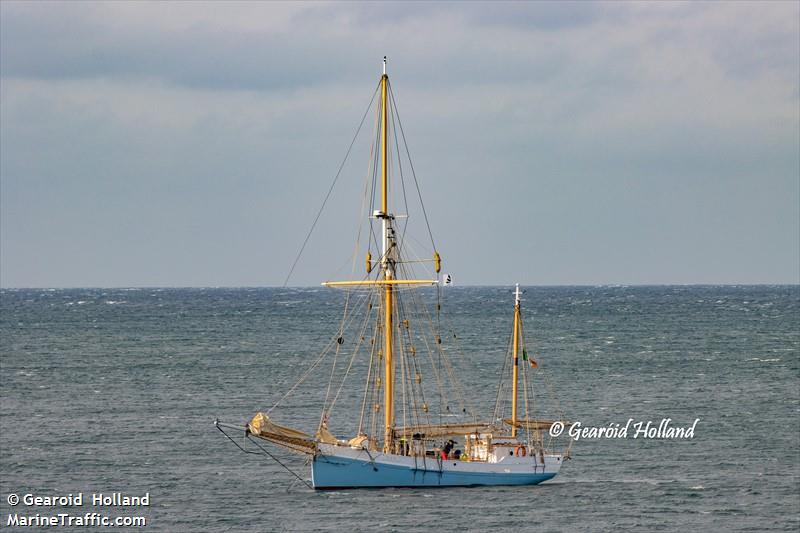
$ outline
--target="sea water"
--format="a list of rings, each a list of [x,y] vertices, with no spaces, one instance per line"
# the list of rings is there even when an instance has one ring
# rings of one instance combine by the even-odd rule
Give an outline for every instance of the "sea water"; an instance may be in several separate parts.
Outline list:
[[[589,427],[617,428],[616,437],[580,438],[556,479],[533,487],[311,491],[280,466],[263,456],[243,454],[212,426],[214,418],[241,425],[257,411],[271,408],[304,372],[339,328],[343,298],[340,292],[315,288],[1,290],[0,306],[0,528],[6,527],[9,514],[145,515],[148,531],[404,531],[410,529],[444,531],[539,531],[665,530],[797,531],[800,525],[800,289],[796,286],[661,286],[657,287],[528,287],[523,300],[526,340],[568,420]],[[456,332],[460,351],[452,357],[466,394],[477,410],[490,414],[510,330],[513,300],[510,287],[447,287],[442,294],[447,330]],[[289,397],[270,414],[277,421],[313,430],[319,420],[326,379],[301,394]],[[673,428],[695,426],[691,438],[633,438],[633,425],[622,439],[618,431],[630,421],[658,427],[667,418]],[[341,395],[342,420],[359,414],[362,381],[356,380]],[[83,506],[8,504],[10,495],[46,498],[82,497]],[[97,507],[90,503],[96,494],[146,499],[148,505]],[[311,469],[302,460],[269,447],[286,465],[307,479]],[[232,433],[241,445],[243,434]]]

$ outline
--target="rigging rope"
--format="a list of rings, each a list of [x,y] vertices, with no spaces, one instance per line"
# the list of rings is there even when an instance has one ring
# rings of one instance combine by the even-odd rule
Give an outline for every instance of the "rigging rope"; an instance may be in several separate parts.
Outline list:
[[[433,248],[436,250],[434,239],[432,233],[419,186],[410,154],[399,114],[397,113],[397,119],[406,152],[418,194],[424,217]],[[389,104],[395,108],[395,112],[397,112],[396,104],[392,84],[389,82],[389,93],[391,104]]]
[[[502,419],[506,401],[504,393],[505,374],[512,350],[513,336],[513,331],[509,338],[505,355],[503,358],[503,365],[500,374],[497,392],[494,415],[493,416],[493,422],[499,419]]]
[[[324,414],[327,410],[327,415],[329,418],[343,388],[352,367],[355,359],[360,350],[369,322],[369,313],[367,313],[365,321],[359,334],[348,366],[336,392],[329,406],[323,410]],[[371,304],[374,292],[370,292],[367,302]]]
[[[314,488],[309,483],[274,456],[258,443],[251,438],[249,432],[245,430],[247,439],[257,446],[263,453],[274,461],[292,475],[306,485],[309,489],[314,490]],[[245,453],[250,454],[261,455],[255,451],[247,450],[237,442],[220,427],[219,423],[216,419],[214,423],[216,428],[238,448]]]
[[[371,339],[371,345],[369,365],[368,367],[364,393],[357,434],[363,433],[363,426],[368,393],[372,379],[372,368],[375,361],[375,351],[377,346],[376,342],[378,326],[376,320],[375,328],[373,331],[373,335]]]
[[[342,171],[365,120],[366,117],[378,91],[378,86],[373,93],[368,106],[364,113],[354,136],[349,146],[345,156],[341,163],[332,183],[314,220],[294,261],[291,268],[284,281],[283,287],[286,287],[291,276],[317,224],[327,202],[335,186]]]
[[[403,223],[403,227],[397,247],[398,247],[398,257],[402,250],[405,239],[406,232],[408,228],[410,215],[408,205],[402,163],[402,158],[400,154],[399,143],[397,133],[397,128],[395,122],[396,108],[390,105],[391,124],[394,135],[395,146],[398,166],[403,197],[404,207],[406,218]]]
[[[285,399],[308,377],[315,367],[319,364],[334,345],[339,346],[338,342],[339,336],[337,333],[328,343],[318,357],[309,367],[295,384],[271,407],[267,410],[266,414],[269,414]],[[353,321],[361,306],[364,305],[366,298],[362,296],[362,301],[355,303],[356,310],[351,315],[350,322]],[[347,323],[342,329],[347,329],[348,325]]]

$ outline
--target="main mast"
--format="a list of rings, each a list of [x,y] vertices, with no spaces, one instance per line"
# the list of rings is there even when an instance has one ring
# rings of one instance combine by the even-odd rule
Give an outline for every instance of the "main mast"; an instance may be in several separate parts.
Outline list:
[[[380,217],[382,221],[382,253],[381,264],[384,280],[388,282],[394,278],[394,265],[391,257],[393,242],[392,216],[388,211],[388,77],[386,73],[386,58],[384,55],[383,66],[383,74],[381,78],[381,155],[382,197]],[[385,421],[384,434],[384,453],[391,453],[393,436],[394,414],[394,375],[393,352],[393,285],[387,282],[384,286],[384,414]]]
[[[377,287],[382,290],[383,320],[383,345],[382,354],[384,362],[382,386],[384,390],[383,406],[384,414],[384,452],[388,453],[392,451],[394,423],[394,381],[393,340],[394,286],[436,285],[439,279],[397,279],[395,269],[397,258],[395,234],[393,226],[394,215],[389,213],[388,190],[388,114],[389,110],[388,85],[388,77],[386,73],[386,57],[384,57],[383,72],[380,82],[380,100],[379,117],[381,133],[380,138],[381,176],[381,208],[372,213],[373,218],[381,220],[382,236],[382,254],[380,260],[381,276],[377,279],[372,280],[326,281],[321,285],[331,287],[347,287],[354,286]],[[434,251],[435,272],[440,273],[441,259],[438,253]],[[368,251],[366,258],[366,269],[368,275],[372,269],[371,255]]]

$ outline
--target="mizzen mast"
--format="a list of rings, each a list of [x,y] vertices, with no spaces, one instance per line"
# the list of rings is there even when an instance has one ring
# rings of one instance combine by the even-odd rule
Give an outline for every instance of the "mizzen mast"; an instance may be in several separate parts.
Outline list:
[[[521,293],[519,288],[519,284],[516,284],[513,335],[513,348],[512,405],[512,417],[511,422],[512,430],[512,437],[516,437],[517,431],[517,410],[518,388],[519,351],[520,313],[520,297]]]

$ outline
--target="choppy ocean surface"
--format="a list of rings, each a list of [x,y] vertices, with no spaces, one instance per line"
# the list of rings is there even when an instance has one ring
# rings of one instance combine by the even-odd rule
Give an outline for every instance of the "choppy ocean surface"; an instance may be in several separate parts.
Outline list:
[[[343,295],[321,289],[130,289],[0,290],[0,529],[7,529],[8,513],[57,514],[63,507],[9,507],[8,494],[150,493],[150,506],[129,510],[101,509],[107,515],[145,515],[148,531],[427,531],[593,531],[618,530],[797,531],[800,526],[800,288],[796,286],[678,286],[674,287],[530,287],[525,295],[526,332],[568,418],[590,426],[671,418],[674,425],[689,425],[699,417],[693,440],[581,440],[572,447],[572,457],[553,481],[535,487],[352,490],[313,493],[277,465],[259,456],[242,454],[213,427],[214,418],[238,424],[274,404],[337,330]],[[507,340],[513,299],[509,288],[447,288],[444,305],[468,358],[457,362],[461,380],[478,406],[490,413]],[[277,420],[312,428],[321,413],[313,391],[272,413]],[[310,468],[288,455],[278,454],[306,478]]]

